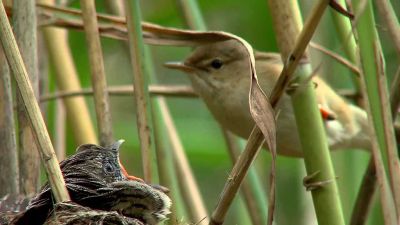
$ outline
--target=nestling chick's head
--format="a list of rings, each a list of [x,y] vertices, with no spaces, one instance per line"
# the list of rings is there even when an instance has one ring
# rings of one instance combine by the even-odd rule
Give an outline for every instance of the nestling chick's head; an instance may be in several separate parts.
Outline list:
[[[105,148],[97,145],[91,144],[85,144],[78,147],[75,154],[66,160],[62,161],[60,165],[63,172],[64,177],[66,180],[73,179],[84,179],[101,181],[105,184],[126,179],[125,175],[122,173],[119,161],[119,147],[125,141],[121,140],[116,142],[110,146]]]

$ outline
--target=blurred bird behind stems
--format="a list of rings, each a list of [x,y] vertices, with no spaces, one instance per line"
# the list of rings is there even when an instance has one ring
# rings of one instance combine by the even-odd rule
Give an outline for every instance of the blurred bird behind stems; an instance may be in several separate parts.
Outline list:
[[[228,40],[199,46],[181,63],[165,63],[167,67],[180,70],[188,74],[194,89],[198,93],[214,116],[224,127],[241,137],[248,138],[255,124],[251,116],[249,108],[249,95],[250,81],[249,70],[250,66],[246,50],[237,40]],[[325,121],[325,129],[327,134],[329,147],[333,149],[352,148],[370,149],[370,143],[367,132],[367,114],[360,108],[348,103],[331,89],[325,82],[318,77],[314,76],[311,81],[315,83],[317,99],[321,109],[332,114],[331,118]],[[277,154],[295,157],[302,157],[302,152],[290,97],[288,94],[284,94],[277,106],[276,112],[279,112],[277,120]],[[259,84],[268,97],[271,92],[282,70],[283,66],[280,55],[275,53],[255,52],[256,66]],[[300,83],[298,88],[302,88]]]
[[[166,219],[166,217],[170,212],[171,201],[162,188],[158,186],[154,186],[146,184],[139,178],[128,175],[120,163],[119,158],[119,148],[124,140],[120,140],[108,147],[103,147],[92,144],[86,144],[78,147],[75,154],[60,163],[60,166],[72,201],[79,204],[96,210],[115,211],[124,216],[134,218],[141,221],[145,224],[154,225]],[[36,196],[31,201],[25,211],[15,217],[11,224],[29,224],[33,221],[37,224],[43,224],[53,209],[54,200],[49,186],[47,183]]]

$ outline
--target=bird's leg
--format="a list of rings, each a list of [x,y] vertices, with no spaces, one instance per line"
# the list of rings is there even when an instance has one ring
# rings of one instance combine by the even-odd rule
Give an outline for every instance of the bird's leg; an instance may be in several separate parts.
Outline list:
[[[299,88],[304,87],[308,85],[309,85],[308,79],[307,81],[299,83],[295,82],[290,83],[286,89],[286,93],[289,95],[291,95],[295,94],[296,90]],[[315,87],[313,88],[317,88],[318,86],[319,85],[315,82],[313,82],[311,81],[313,86]]]
[[[328,108],[320,104],[318,104],[319,109],[322,117],[324,121],[329,121],[336,120],[336,118],[337,116]],[[291,83],[288,87],[286,91],[288,95],[293,95],[297,89],[301,87],[301,84],[297,83]],[[318,88],[318,84],[314,82],[313,81],[314,88]]]
[[[300,85],[299,83],[293,83],[295,82],[291,83],[290,83],[286,89],[286,93],[289,95],[292,95]]]
[[[330,183],[334,182],[335,179],[337,179],[337,177],[330,179],[322,181],[312,181],[320,172],[321,171],[316,171],[311,174],[304,177],[303,180],[303,184],[306,188],[307,191],[312,191],[321,188],[326,185]]]
[[[318,104],[319,110],[321,114],[323,120],[325,121],[329,121],[336,120],[337,117],[335,113],[334,113],[326,107],[325,108],[322,104]]]

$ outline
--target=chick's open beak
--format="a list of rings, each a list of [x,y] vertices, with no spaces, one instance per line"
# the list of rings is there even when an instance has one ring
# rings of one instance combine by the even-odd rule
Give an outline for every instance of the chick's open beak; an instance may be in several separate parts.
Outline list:
[[[119,163],[121,168],[121,172],[125,175],[128,180],[136,181],[140,182],[144,182],[143,179],[130,175],[128,173],[125,168],[119,160]]]
[[[164,66],[171,69],[175,69],[180,70],[187,73],[191,73],[195,71],[195,68],[191,66],[186,64],[183,62],[167,62],[163,64],[165,65]]]

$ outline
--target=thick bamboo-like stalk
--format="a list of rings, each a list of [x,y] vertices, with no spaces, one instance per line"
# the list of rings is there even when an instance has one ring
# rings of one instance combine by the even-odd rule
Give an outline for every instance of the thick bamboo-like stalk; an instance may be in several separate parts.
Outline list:
[[[320,224],[344,224],[344,220],[337,188],[332,164],[326,139],[322,121],[318,109],[313,84],[305,85],[292,96],[292,100],[298,129],[304,155],[305,163],[308,174],[319,173],[312,179],[321,181],[332,180],[331,182],[322,188],[312,191],[313,200],[318,222]],[[290,1],[268,0],[274,22],[274,28],[277,35],[278,44],[283,59],[294,60],[300,60],[292,55],[298,50],[298,45],[305,37],[309,40],[314,32],[299,32],[302,26],[300,12],[298,8],[297,1]],[[322,0],[317,3],[310,16],[314,20],[308,19],[304,27],[311,27],[315,28],[329,3],[329,1]],[[312,70],[309,64],[305,64],[300,67],[296,73],[296,82],[301,83],[309,80]]]
[[[161,113],[161,118],[164,122],[166,127],[168,131],[167,134],[172,146],[171,152],[176,173],[182,196],[185,204],[188,208],[186,209],[190,216],[191,222],[195,224],[201,225],[205,225],[209,222],[207,211],[203,202],[201,194],[187,158],[186,159],[185,151],[181,142],[177,131],[167,105],[165,98],[160,97],[157,102],[159,109]]]
[[[38,105],[25,68],[15,40],[2,2],[0,2],[0,37],[3,48],[12,72],[17,84],[26,107],[25,108],[28,114],[39,148],[41,155],[48,177],[50,186],[56,202],[69,201],[69,196],[61,172],[60,168],[53,149],[50,138],[48,134]]]
[[[86,41],[88,48],[89,54],[92,84],[94,91],[94,98],[96,113],[97,122],[101,145],[106,146],[112,144],[114,140],[113,139],[112,125],[108,94],[106,90],[107,86],[105,71],[98,28],[95,5],[94,0],[81,0],[81,5],[85,31],[86,35]]]
[[[79,91],[81,87],[72,57],[72,55],[68,43],[67,32],[63,30],[47,27],[42,29],[46,43],[50,59],[54,65],[58,89],[61,91]],[[97,138],[87,105],[83,97],[77,97],[71,98],[64,99],[68,120],[73,130],[73,134],[77,145],[89,143],[98,144]],[[49,5],[53,5],[53,0],[39,0],[39,2]]]
[[[151,131],[152,127],[151,120],[151,112],[149,102],[149,96],[147,80],[145,80],[149,77],[145,68],[146,67],[144,57],[144,46],[141,27],[141,14],[138,0],[126,0],[125,9],[128,31],[128,41],[131,59],[131,63],[133,68],[133,80],[135,91],[135,96],[136,114],[138,130],[140,142],[140,147],[142,155],[142,162],[145,181],[150,182],[151,180],[151,152],[152,148],[151,143]]]
[[[15,1],[13,5],[13,27],[16,39],[22,55],[36,99],[39,95],[38,59],[37,56],[37,40],[36,29],[37,25],[36,18],[36,9],[34,1],[26,0]],[[24,108],[25,108],[24,103],[19,93],[18,92],[17,99],[18,132],[19,134],[18,144],[19,148],[19,155],[20,189],[21,193],[28,196],[36,193],[39,187],[40,163],[40,158],[34,138],[32,130],[29,124],[29,120]]]
[[[316,102],[315,94],[313,85],[309,84],[293,95],[292,99],[297,126],[299,127],[299,134],[304,154],[305,163],[308,175],[318,171],[319,174],[313,178],[313,182],[331,180],[332,182],[312,192],[313,200],[316,213],[319,224],[344,224],[344,220],[338,191],[335,180],[335,173],[334,173],[323,125],[322,120],[319,116],[318,106]],[[301,83],[308,79],[308,75],[312,71],[310,67],[300,67],[297,73],[299,78],[295,81]]]
[[[359,44],[360,62],[364,73],[363,80],[365,87],[363,88],[366,93],[364,93],[368,109],[372,118],[376,137],[372,135],[372,140],[377,138],[381,152],[379,153],[376,148],[373,152],[382,199],[381,199],[385,216],[385,220],[386,224],[390,224],[397,223],[400,215],[400,168],[393,127],[391,112],[389,102],[389,98],[383,58],[378,35],[374,25],[375,23],[371,1],[353,1],[357,19],[356,31],[359,39]],[[390,176],[391,191],[386,186],[386,177],[384,169],[384,164],[381,158],[386,158]],[[391,204],[385,205],[384,201],[391,201],[391,193],[393,198],[397,215],[396,220],[391,220],[392,216],[390,210]]]
[[[19,181],[18,158],[16,140],[13,106],[11,84],[10,73],[7,61],[2,49],[0,49],[0,88],[0,156],[0,170],[2,171],[0,174],[0,196],[3,196],[7,194],[19,194]]]

